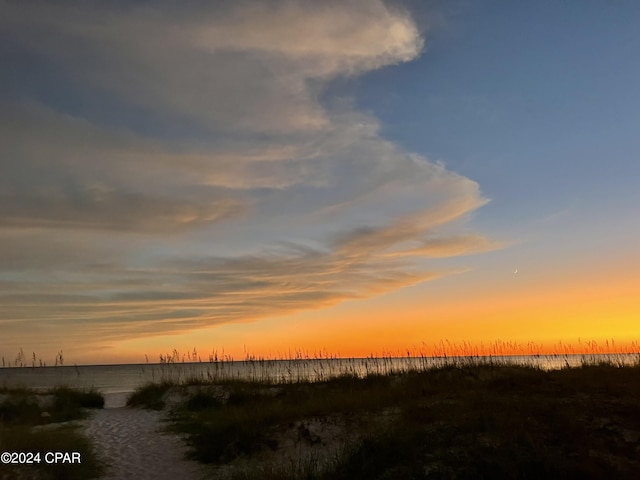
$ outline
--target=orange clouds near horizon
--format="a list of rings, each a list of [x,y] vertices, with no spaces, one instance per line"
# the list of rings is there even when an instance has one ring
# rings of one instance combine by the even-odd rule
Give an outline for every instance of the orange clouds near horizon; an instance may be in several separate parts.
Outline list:
[[[564,278],[519,289],[504,289],[504,296],[468,291],[459,292],[460,297],[442,295],[439,302],[434,301],[435,294],[426,295],[431,289],[432,284],[413,287],[414,292],[389,294],[364,302],[353,301],[332,307],[249,323],[230,324],[177,336],[153,337],[119,343],[116,350],[127,352],[127,359],[141,361],[146,353],[152,360],[175,349],[185,352],[196,348],[204,360],[213,349],[240,360],[250,356],[269,358],[286,358],[297,355],[312,357],[357,357],[421,355],[501,355],[639,353],[640,332],[640,299],[633,279],[601,272],[600,277],[575,279],[570,288]]]

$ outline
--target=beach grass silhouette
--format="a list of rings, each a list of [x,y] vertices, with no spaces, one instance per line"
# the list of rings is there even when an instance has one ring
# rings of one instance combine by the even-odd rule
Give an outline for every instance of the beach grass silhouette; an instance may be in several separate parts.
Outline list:
[[[621,346],[611,343],[581,342],[577,348],[566,344],[562,353],[543,354],[538,345],[497,342],[488,347],[491,353],[481,356],[479,347],[442,341],[437,344],[437,355],[428,355],[425,348],[362,358],[342,358],[322,352],[310,355],[298,349],[284,358],[268,359],[247,354],[241,361],[214,350],[204,362],[196,349],[183,354],[176,350],[159,356],[159,364],[146,363],[155,381],[141,386],[128,397],[128,409],[155,409],[165,418],[164,431],[184,437],[190,458],[206,465],[217,478],[240,479],[342,479],[539,478],[545,475],[552,478],[633,478],[640,469],[640,413],[636,405],[640,392],[640,353],[636,344]],[[97,448],[78,426],[67,422],[85,417],[89,409],[102,408],[105,399],[98,391],[80,391],[62,386],[44,392],[21,388],[0,388],[1,447],[8,452],[32,445],[44,450],[61,444],[83,452],[84,466],[67,465],[56,471],[37,469],[42,478],[93,478],[103,474],[106,466],[95,454]],[[40,362],[34,353],[26,363],[22,351],[11,363],[11,368],[40,369]],[[2,466],[4,478],[22,474],[19,466]],[[67,368],[61,351],[51,368]],[[522,355],[505,355],[519,348]]]
[[[637,453],[640,436],[640,418],[635,399],[640,393],[640,356],[619,353],[603,356],[596,343],[589,343],[592,353],[585,353],[577,365],[559,364],[568,354],[552,356],[559,368],[545,369],[532,363],[515,364],[504,356],[441,355],[435,365],[432,357],[408,355],[404,357],[374,357],[344,361],[339,372],[324,358],[308,358],[300,352],[285,360],[243,359],[256,367],[250,379],[233,377],[232,358],[214,359],[214,372],[190,377],[186,370],[179,381],[168,379],[141,387],[130,397],[129,405],[146,408],[164,408],[169,414],[168,430],[186,435],[190,458],[215,466],[218,476],[234,480],[254,478],[274,479],[503,478],[600,478],[613,473],[616,478],[634,478],[640,466]],[[179,354],[164,356],[165,364],[182,360]],[[266,375],[262,369],[279,368],[279,375]]]

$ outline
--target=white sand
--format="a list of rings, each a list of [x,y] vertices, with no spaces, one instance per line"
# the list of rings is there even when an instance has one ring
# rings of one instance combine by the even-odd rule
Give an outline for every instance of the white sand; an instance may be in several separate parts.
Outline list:
[[[179,479],[184,480],[194,480],[208,477],[206,467],[195,462],[184,459],[186,446],[179,436],[163,432],[163,412],[151,411],[126,407],[98,409],[83,423],[87,436],[92,440],[98,456],[108,465],[104,480],[126,480],[130,479],[143,480]]]

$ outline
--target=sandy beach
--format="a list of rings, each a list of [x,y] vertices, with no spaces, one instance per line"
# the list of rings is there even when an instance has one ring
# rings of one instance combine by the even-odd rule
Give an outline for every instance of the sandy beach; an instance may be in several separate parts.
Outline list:
[[[90,417],[83,421],[84,431],[91,440],[99,457],[107,466],[105,480],[147,479],[152,480],[167,478],[174,478],[184,480],[198,480],[206,477],[206,467],[184,458],[186,450],[185,444],[178,436],[163,431],[163,412],[131,408],[123,406],[125,395],[107,397],[106,409],[93,411]]]

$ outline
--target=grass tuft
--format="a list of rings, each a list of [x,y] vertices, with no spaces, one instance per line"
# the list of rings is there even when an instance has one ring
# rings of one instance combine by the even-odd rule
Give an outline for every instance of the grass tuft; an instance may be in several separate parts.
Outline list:
[[[164,394],[176,383],[165,381],[161,383],[150,383],[143,386],[136,390],[127,400],[127,406],[140,407],[153,410],[162,410],[165,405],[163,398]]]
[[[28,465],[16,465],[10,464],[0,465],[0,478],[35,478],[43,480],[78,480],[98,478],[104,473],[104,466],[98,459],[92,446],[87,438],[79,432],[78,426],[65,425],[58,428],[35,431],[27,426],[14,426],[10,428],[5,428],[0,431],[0,450],[14,452],[40,452],[40,462]],[[44,461],[45,452],[80,452],[81,463],[59,463],[51,464]]]
[[[41,394],[27,389],[3,389],[0,404],[0,452],[29,452],[39,455],[38,462],[26,465],[6,464],[0,465],[0,478],[25,478],[78,480],[87,478],[98,478],[102,473],[104,468],[98,460],[88,439],[79,431],[78,427],[64,422],[84,418],[87,408],[103,408],[104,400],[101,394],[95,391],[77,391],[62,386]],[[81,463],[47,463],[44,456],[48,452],[80,452]]]
[[[86,408],[104,408],[104,397],[98,392],[93,390],[85,391],[74,390],[66,387],[58,387],[46,392],[39,393],[26,389],[5,390],[3,394],[6,398],[0,403],[0,423],[8,425],[36,425],[44,423],[54,423],[80,419],[86,416]]]

